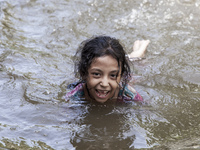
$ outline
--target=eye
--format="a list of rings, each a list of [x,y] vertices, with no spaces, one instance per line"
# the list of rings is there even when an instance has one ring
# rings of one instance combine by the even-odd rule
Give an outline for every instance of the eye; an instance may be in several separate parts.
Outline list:
[[[93,77],[97,78],[101,76],[101,74],[97,72],[93,72],[92,75]]]
[[[116,79],[117,78],[117,74],[112,74],[110,75],[111,79]]]

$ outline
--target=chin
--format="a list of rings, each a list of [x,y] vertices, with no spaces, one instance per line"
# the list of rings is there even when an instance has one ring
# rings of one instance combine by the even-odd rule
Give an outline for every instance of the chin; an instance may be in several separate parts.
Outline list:
[[[107,99],[105,100],[99,100],[95,99],[96,102],[100,103],[104,103],[108,101]]]

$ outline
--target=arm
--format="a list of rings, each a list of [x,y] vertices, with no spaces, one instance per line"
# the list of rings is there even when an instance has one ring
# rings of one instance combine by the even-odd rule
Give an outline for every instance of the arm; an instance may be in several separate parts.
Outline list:
[[[133,47],[133,51],[127,56],[131,59],[138,58],[140,58],[144,57],[147,47],[150,42],[150,40],[140,40],[142,41],[137,40],[136,42],[135,40]]]

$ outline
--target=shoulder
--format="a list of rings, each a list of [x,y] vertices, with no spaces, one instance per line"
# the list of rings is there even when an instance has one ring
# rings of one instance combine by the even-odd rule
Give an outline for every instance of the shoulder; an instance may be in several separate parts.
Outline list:
[[[121,93],[120,91],[122,97],[123,97],[127,100],[144,101],[143,100],[142,96],[134,89],[134,88],[127,84],[124,89],[123,93],[122,95],[122,91],[121,89]]]
[[[75,98],[79,98],[84,96],[84,92],[83,87],[84,84],[82,83],[78,83],[80,84],[75,85],[71,91],[66,94],[65,99],[68,99],[72,97]]]

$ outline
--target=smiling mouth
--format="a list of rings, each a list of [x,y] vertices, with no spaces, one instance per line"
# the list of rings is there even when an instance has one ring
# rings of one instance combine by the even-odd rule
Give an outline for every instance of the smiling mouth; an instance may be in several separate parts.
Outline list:
[[[94,90],[96,91],[96,95],[100,98],[106,98],[108,94],[110,91],[106,91],[98,90]]]

